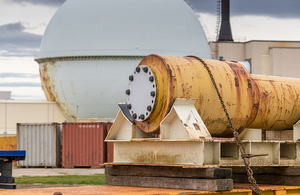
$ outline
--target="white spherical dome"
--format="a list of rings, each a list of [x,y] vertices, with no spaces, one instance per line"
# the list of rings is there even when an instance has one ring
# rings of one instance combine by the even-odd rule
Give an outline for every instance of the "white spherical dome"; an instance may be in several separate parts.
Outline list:
[[[210,53],[206,38],[202,27],[194,13],[183,0],[67,0],[55,14],[51,20],[46,30],[42,41],[40,53],[36,54],[37,59],[42,58],[68,56],[99,56],[126,55],[145,56],[153,53],[182,56],[187,55],[196,55],[205,58],[209,58]]]
[[[194,55],[204,58],[210,58],[210,50],[202,27],[194,13],[183,0],[67,0],[55,14],[48,25],[42,40],[40,51],[34,58],[40,65],[41,80],[45,94],[48,100],[56,101],[69,119],[73,121],[79,118],[114,118],[118,110],[117,102],[126,101],[126,96],[124,92],[127,86],[129,75],[142,58],[150,54],[178,55],[176,56]]]

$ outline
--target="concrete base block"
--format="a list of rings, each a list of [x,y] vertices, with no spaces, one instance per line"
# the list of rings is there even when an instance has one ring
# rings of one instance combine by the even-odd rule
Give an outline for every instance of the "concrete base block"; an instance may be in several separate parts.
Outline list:
[[[190,178],[195,178],[216,179],[222,179],[231,178],[232,176],[232,172],[231,168],[187,168],[167,166],[151,166],[131,165],[106,165],[105,168],[105,173],[110,175],[117,176],[134,176],[167,177]]]
[[[299,185],[300,177],[300,167],[296,166],[292,166],[288,167],[251,167],[253,171],[254,175],[254,177],[259,184],[281,185],[297,186]],[[233,179],[234,183],[248,183],[245,167],[232,167]]]
[[[230,168],[186,168],[170,166],[161,166],[127,165],[105,165],[105,180],[107,184],[112,185],[122,186],[145,187],[177,189],[201,190],[212,191],[225,191],[233,189],[232,173]]]
[[[184,178],[180,178],[158,177],[153,177],[131,176],[113,176],[106,174],[105,177],[105,182],[109,185],[125,186],[144,187],[166,188],[175,189],[184,189],[195,190],[218,191],[227,191],[233,189],[233,179],[206,179]]]

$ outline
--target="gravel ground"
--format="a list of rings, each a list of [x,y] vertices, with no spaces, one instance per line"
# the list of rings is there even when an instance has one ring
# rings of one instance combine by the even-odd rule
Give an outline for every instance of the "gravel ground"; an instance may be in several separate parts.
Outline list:
[[[67,184],[16,184],[16,189],[24,189],[39,188],[46,188],[61,187],[73,187],[84,186],[86,185],[73,184],[75,185]]]
[[[126,195],[133,195],[131,194],[140,195],[165,195],[169,194],[176,195],[182,195],[196,193],[201,191],[189,190],[164,189],[160,188],[147,188],[135,187],[115,186],[111,186],[107,185],[103,186],[99,186],[95,185],[96,186],[88,186],[66,187],[43,188],[20,189],[0,191],[0,195],[37,195],[51,195],[55,194],[70,195],[121,195],[119,194]]]
[[[34,176],[48,176],[67,175],[84,175],[103,174],[105,172],[103,168],[101,169],[81,168],[68,169],[62,168],[14,168],[12,171],[13,178],[14,177]]]

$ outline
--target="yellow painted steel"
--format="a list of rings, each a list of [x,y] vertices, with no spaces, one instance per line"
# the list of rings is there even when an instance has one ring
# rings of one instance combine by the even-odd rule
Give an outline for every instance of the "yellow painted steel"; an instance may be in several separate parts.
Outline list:
[[[16,150],[17,148],[17,140],[16,136],[12,136],[10,137],[0,137],[0,150]]]
[[[160,122],[164,118],[171,108],[176,98],[186,98],[197,99],[195,106],[201,117],[212,135],[217,136],[228,136],[232,135],[227,119],[211,81],[208,73],[203,65],[198,59],[189,57],[182,57],[151,55],[143,59],[139,65],[146,65],[151,69],[154,74],[157,86],[157,95],[153,110],[145,122],[136,122],[137,126],[145,132],[154,132],[158,130]],[[245,128],[250,118],[253,103],[252,92],[252,88],[248,87],[248,80],[250,76],[244,67],[235,63],[229,63],[221,61],[211,60],[205,60],[209,66],[215,78],[220,91],[231,117],[234,127],[241,130]]]
[[[253,107],[252,116],[247,127],[252,128],[270,129],[275,130],[292,129],[294,123],[298,121],[300,117],[300,79],[269,76],[257,75],[251,75],[252,82],[256,84],[257,86],[255,94],[255,98]]]
[[[300,118],[300,79],[292,79],[266,76],[250,75],[244,67],[240,63],[211,60],[204,60],[211,70],[235,129],[240,132],[247,127],[254,128],[279,130],[286,129],[291,129],[293,124]],[[142,60],[139,65],[147,65],[152,71],[155,77],[157,87],[155,104],[151,113],[147,119],[141,122],[136,121],[136,125],[145,132],[150,133],[158,132],[160,123],[170,110],[176,98],[186,98],[197,99],[195,106],[198,112],[212,136],[219,137],[228,137],[232,136],[232,132],[208,73],[203,64],[195,57],[182,57],[159,55],[149,55]]]

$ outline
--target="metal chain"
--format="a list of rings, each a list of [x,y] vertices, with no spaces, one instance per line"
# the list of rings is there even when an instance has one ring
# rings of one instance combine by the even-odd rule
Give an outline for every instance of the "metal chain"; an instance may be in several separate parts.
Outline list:
[[[221,95],[218,89],[214,78],[209,67],[208,66],[201,58],[194,56],[186,56],[195,58],[201,62],[205,67],[209,74],[212,82],[216,91],[220,101],[222,105],[222,107],[225,113],[229,123],[234,136],[235,137],[237,146],[238,146],[241,153],[241,157],[243,158],[247,173],[248,177],[248,181],[252,184],[252,189],[256,195],[261,194],[261,190],[258,186],[254,177],[253,176],[253,172],[249,165],[248,159],[246,158],[249,158],[245,151],[244,145],[239,137],[239,134],[234,128],[228,113],[226,107],[224,103]]]

